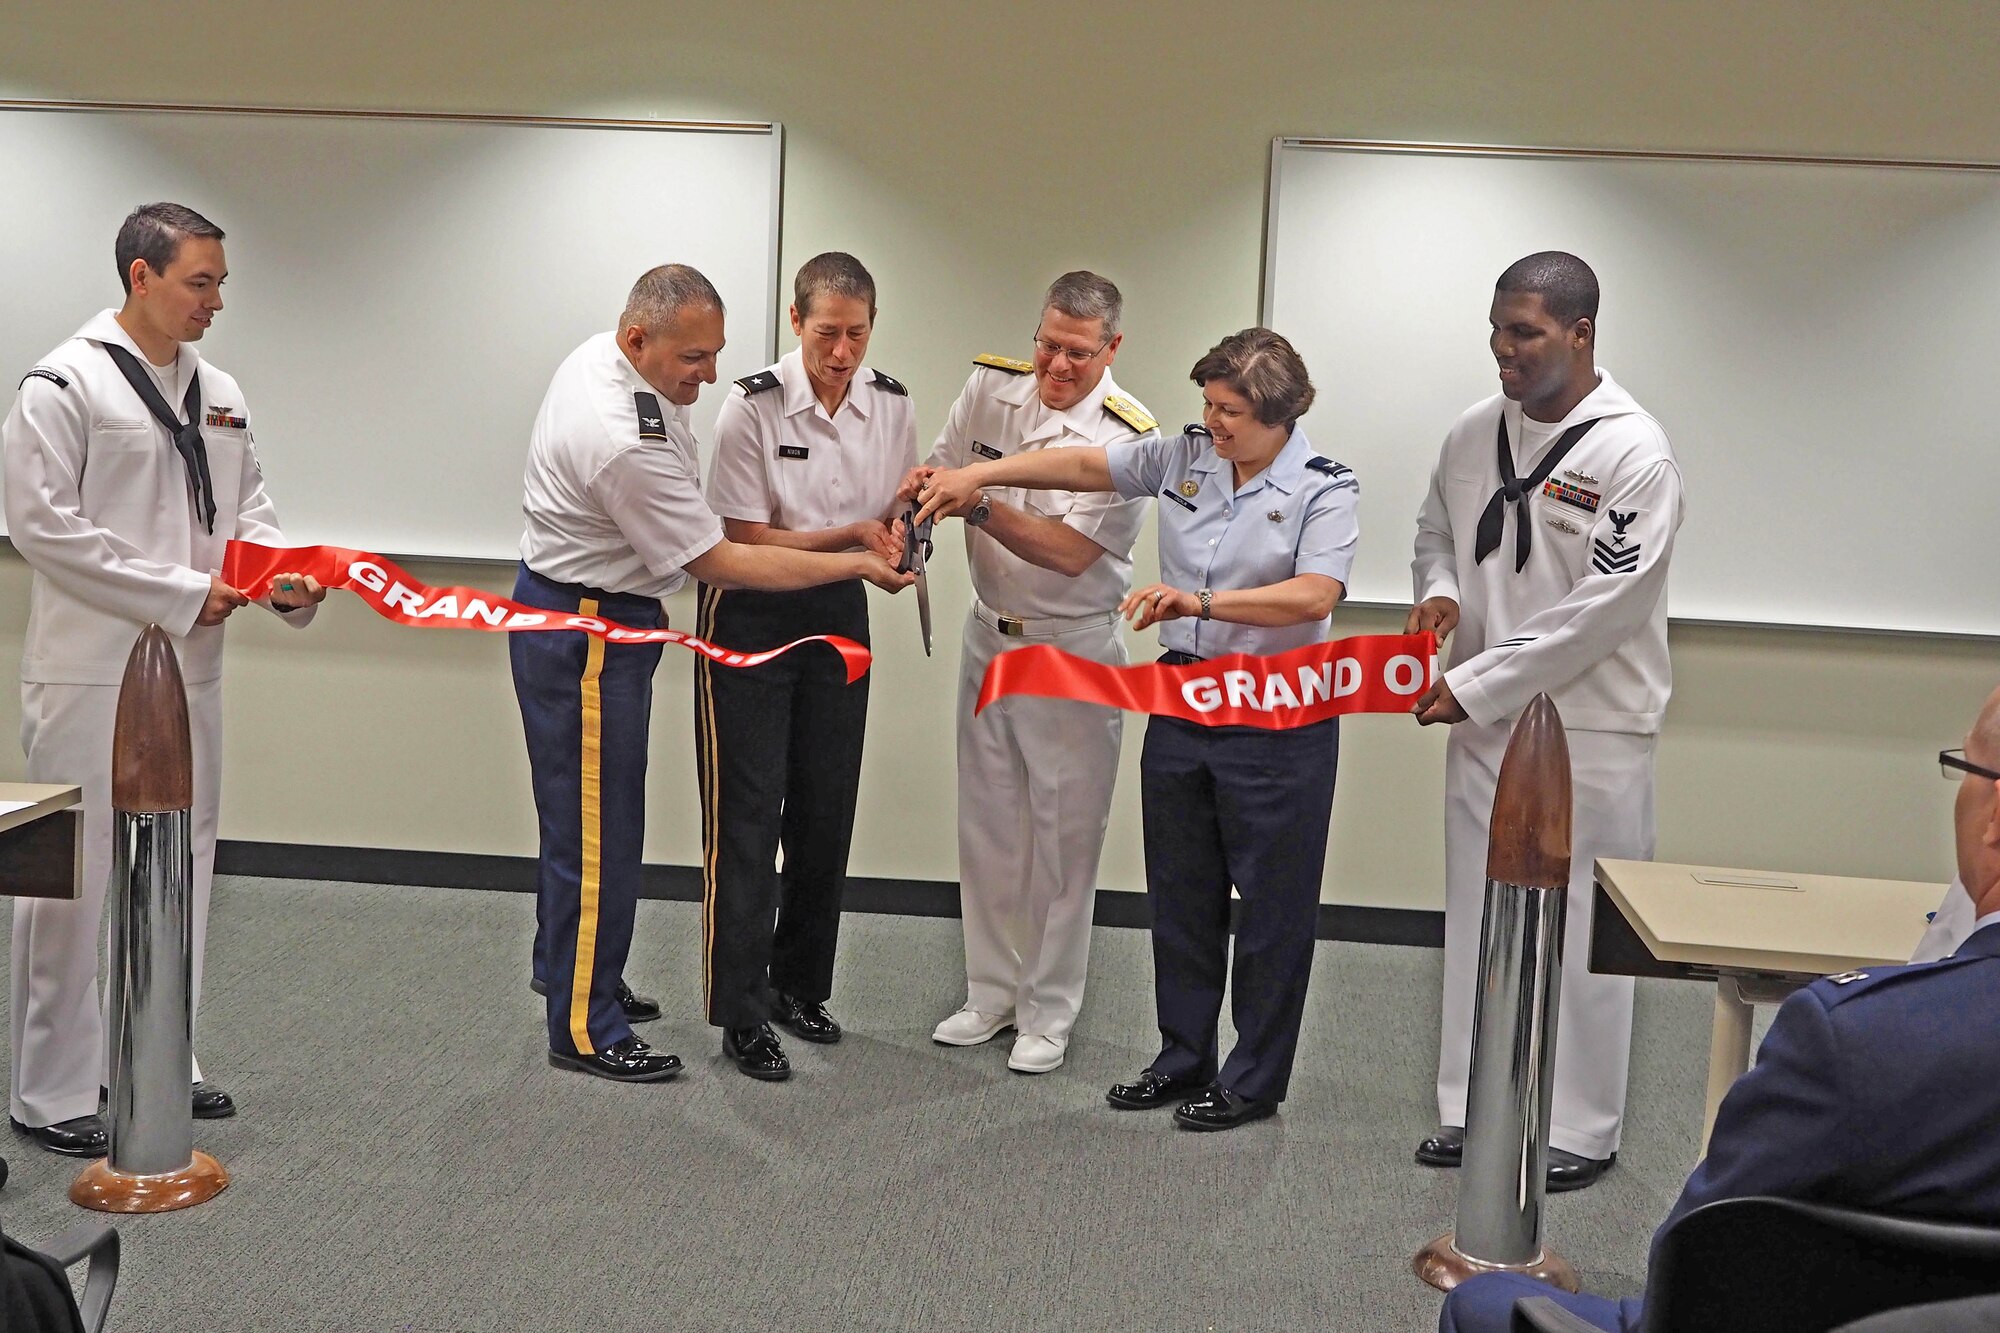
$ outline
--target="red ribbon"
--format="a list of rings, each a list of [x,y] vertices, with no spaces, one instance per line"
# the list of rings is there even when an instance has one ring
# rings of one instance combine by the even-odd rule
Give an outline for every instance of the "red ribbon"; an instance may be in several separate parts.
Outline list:
[[[724,666],[747,667],[765,663],[803,644],[824,641],[841,655],[849,684],[859,679],[871,666],[871,651],[852,640],[834,635],[808,636],[766,651],[745,653],[729,650],[671,629],[635,629],[602,618],[545,610],[465,587],[432,588],[420,582],[383,556],[347,548],[320,546],[280,549],[233,539],[227,545],[221,578],[254,600],[268,594],[274,576],[283,573],[309,575],[328,588],[353,591],[379,615],[403,625],[424,628],[451,628],[506,632],[565,630],[583,632],[616,644],[679,644]]]
[[[1267,657],[1239,653],[1182,666],[1152,665],[1116,667],[1080,658],[1049,645],[1033,645],[1001,653],[989,664],[975,712],[1004,696],[1027,695],[1075,700],[1213,726],[1248,726],[1274,730],[1297,728],[1346,713],[1406,713],[1437,676],[1435,635],[1425,634],[1360,636],[1314,644]]]

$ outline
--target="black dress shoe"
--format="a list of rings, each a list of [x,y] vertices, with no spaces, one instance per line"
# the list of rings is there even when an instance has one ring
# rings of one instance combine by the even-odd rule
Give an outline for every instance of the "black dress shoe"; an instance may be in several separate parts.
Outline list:
[[[214,1119],[233,1118],[237,1113],[237,1106],[229,1093],[205,1081],[192,1084],[192,1114],[194,1119]]]
[[[749,1027],[724,1030],[722,1045],[723,1054],[734,1061],[740,1070],[751,1077],[766,1081],[783,1081],[791,1076],[791,1065],[769,1023]]]
[[[1414,1152],[1414,1161],[1420,1165],[1442,1168],[1456,1168],[1462,1164],[1464,1129],[1459,1126],[1440,1126],[1434,1133],[1420,1141]]]
[[[622,979],[616,987],[615,996],[628,1023],[642,1023],[657,1020],[662,1016],[662,1009],[656,1000],[635,994]]]
[[[1197,1131],[1211,1131],[1224,1130],[1274,1115],[1277,1110],[1277,1102],[1247,1098],[1220,1087],[1207,1090],[1189,1099],[1176,1109],[1173,1119],[1180,1128]]]
[[[1211,1080],[1170,1078],[1149,1068],[1131,1083],[1115,1085],[1106,1092],[1106,1100],[1113,1108],[1132,1110],[1152,1109],[1209,1089],[1213,1085]]]
[[[41,1127],[28,1126],[17,1120],[10,1119],[14,1129],[24,1134],[50,1152],[74,1157],[102,1157],[108,1152],[108,1134],[103,1118],[92,1114]]]
[[[615,1081],[636,1083],[661,1081],[672,1078],[681,1072],[683,1066],[679,1056],[656,1051],[635,1035],[591,1055],[572,1054],[551,1049],[547,1059],[552,1066],[571,1069]]]
[[[237,1106],[229,1093],[205,1081],[193,1083],[191,1091],[191,1116],[196,1119],[216,1119],[233,1118],[237,1113]],[[100,1085],[98,1098],[101,1116],[106,1113],[109,1092]]]
[[[1564,1192],[1582,1189],[1592,1185],[1608,1171],[1616,1160],[1616,1152],[1604,1159],[1592,1159],[1551,1147],[1548,1153],[1547,1188],[1548,1192]]]
[[[616,986],[615,997],[621,1008],[625,1019],[629,1023],[642,1023],[656,1020],[662,1016],[662,1008],[653,998],[636,995],[622,979]],[[546,996],[546,982],[531,978],[530,989],[538,995]]]
[[[835,1044],[842,1038],[842,1028],[831,1016],[823,1003],[808,1003],[779,992],[774,1017],[777,1022],[802,1039],[819,1044]]]

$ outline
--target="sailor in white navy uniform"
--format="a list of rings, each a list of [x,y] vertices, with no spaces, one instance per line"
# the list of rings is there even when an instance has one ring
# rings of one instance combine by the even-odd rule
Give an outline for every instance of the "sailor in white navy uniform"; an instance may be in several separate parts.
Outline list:
[[[697,752],[704,809],[705,1009],[740,1070],[763,1080],[788,1078],[791,1065],[769,1023],[773,1018],[803,1040],[836,1043],[842,1030],[828,1011],[870,694],[867,676],[849,685],[839,657],[816,646],[749,669],[696,664]],[[870,550],[893,562],[901,558],[897,489],[915,460],[915,425],[908,391],[898,380],[863,364],[877,311],[873,276],[851,255],[831,251],[809,260],[796,274],[790,320],[801,344],[774,366],[738,381],[718,414],[708,498],[733,541],[823,551]],[[702,589],[699,634],[738,650],[766,650],[810,635],[833,634],[869,644],[867,595],[858,578],[791,593]]]
[[[1134,1081],[1111,1087],[1106,1100],[1119,1109],[1147,1109],[1177,1102],[1176,1123],[1190,1130],[1225,1130],[1272,1115],[1287,1095],[1312,957],[1338,750],[1338,718],[1291,730],[1209,726],[1157,716],[1149,724],[1141,763],[1144,829],[1161,1051]],[[1170,439],[1135,439],[1111,447],[1041,451],[934,474],[926,482],[926,506],[949,511],[985,485],[1114,490],[1125,497],[1159,496],[1161,582],[1128,594],[1121,607],[1139,630],[1160,622],[1164,663],[1181,664],[1232,653],[1274,654],[1324,640],[1350,570],[1357,538],[1357,484],[1351,470],[1316,453],[1297,424],[1314,397],[1304,364],[1282,336],[1258,327],[1227,337],[1196,363],[1189,377],[1203,389],[1204,420]],[[1219,1059],[1218,1025],[1226,985],[1238,1041],[1225,1063]],[[1242,899],[1231,964],[1231,885]]]
[[[1446,671],[1415,707],[1419,723],[1452,723],[1446,774],[1447,889],[1444,1004],[1437,1093],[1441,1128],[1417,1146],[1419,1163],[1455,1167],[1461,1154],[1489,822],[1497,773],[1516,717],[1537,692],[1550,693],[1568,731],[1576,804],[1552,1123],[1549,1188],[1578,1189],[1601,1177],[1618,1151],[1629,1058],[1633,980],[1593,974],[1588,965],[1593,863],[1599,857],[1650,859],[1654,850],[1654,753],[1671,686],[1666,597],[1668,566],[1683,509],[1681,475],[1664,431],[1593,359],[1598,281],[1582,259],[1547,251],[1516,262],[1500,279],[1489,318],[1502,392],[1470,408],[1449,432],[1418,520],[1409,629],[1451,635]]]
[[[1109,707],[1054,699],[1009,697],[973,713],[989,663],[1003,652],[1039,642],[1096,662],[1127,664],[1117,608],[1131,587],[1131,549],[1145,518],[1145,502],[1108,493],[988,488],[962,511],[974,599],[963,630],[957,701],[958,838],[967,999],[932,1032],[940,1044],[971,1046],[1014,1027],[1008,1067],[1025,1074],[1060,1068],[1084,995],[1097,873],[1119,761],[1123,716]],[[929,468],[956,468],[979,460],[1079,446],[1107,447],[1159,436],[1143,405],[1119,388],[1110,369],[1122,343],[1122,295],[1111,281],[1086,270],[1062,274],[1045,293],[1030,360],[979,356],[926,464],[905,487],[911,497]]]
[[[666,265],[643,274],[630,293],[616,332],[592,336],[557,368],[533,428],[524,480],[525,527],[514,599],[538,607],[651,629],[662,622],[660,599],[682,586],[688,572],[715,587],[786,590],[863,577],[893,590],[911,582],[873,552],[823,553],[732,543],[700,493],[696,445],[687,410],[716,375],[715,360],[724,343],[723,302],[705,276],[684,265]],[[657,1004],[633,994],[623,981],[640,883],[651,684],[661,645],[616,644],[576,631],[509,635],[510,660],[525,731],[540,831],[534,985],[547,995],[549,1063],[625,1083],[670,1079],[682,1069],[678,1057],[657,1051],[631,1033],[631,1023],[660,1016]]]
[[[8,537],[35,573],[22,667],[23,735],[29,781],[79,783],[83,789],[83,872],[77,901],[19,899],[14,905],[10,1011],[13,1060],[9,1111],[14,1124],[52,1152],[102,1156],[108,1139],[97,1108],[106,1055],[96,976],[102,911],[112,856],[110,756],[118,687],[135,640],[149,622],[173,635],[188,700],[194,766],[191,997],[199,1000],[220,791],[222,621],[249,600],[218,577],[230,538],[285,546],[252,443],[250,412],[235,381],[194,349],[222,306],[223,232],[180,204],[144,206],[125,220],[115,246],[126,304],[98,315],[27,373],[3,429]],[[308,623],[325,589],[297,573],[278,576],[265,603],[294,627]],[[202,1081],[198,1063],[192,1071],[195,1116],[216,1119],[236,1112],[230,1095]]]

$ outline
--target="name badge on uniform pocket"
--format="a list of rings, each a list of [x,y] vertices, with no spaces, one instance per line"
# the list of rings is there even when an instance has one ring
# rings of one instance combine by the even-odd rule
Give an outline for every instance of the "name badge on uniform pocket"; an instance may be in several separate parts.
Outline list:
[[[1191,512],[1196,512],[1199,508],[1190,500],[1170,489],[1163,489],[1160,493],[1162,497],[1169,500]]]
[[[789,459],[806,460],[809,456],[809,447],[796,445],[779,445],[778,454],[780,458]]]
[[[971,446],[972,452],[982,457],[990,459],[998,459],[1002,457],[1001,452],[995,448],[982,442],[974,441]]]

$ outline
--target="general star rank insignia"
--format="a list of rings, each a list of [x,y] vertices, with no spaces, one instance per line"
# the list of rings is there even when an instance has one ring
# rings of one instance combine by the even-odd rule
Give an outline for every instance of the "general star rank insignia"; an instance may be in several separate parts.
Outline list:
[[[1179,485],[1178,489],[1183,496],[1192,499],[1199,493],[1200,486],[1198,482],[1190,478],[1182,481]]]

